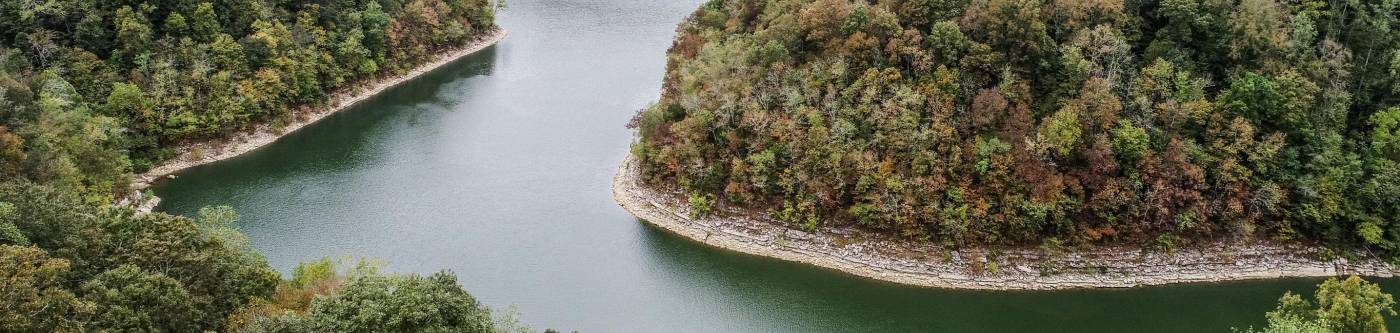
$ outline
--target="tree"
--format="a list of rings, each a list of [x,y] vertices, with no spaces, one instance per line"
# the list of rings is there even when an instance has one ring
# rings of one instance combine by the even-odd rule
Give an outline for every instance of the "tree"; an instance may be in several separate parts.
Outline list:
[[[1060,156],[1068,156],[1077,149],[1083,132],[1080,122],[1079,114],[1076,110],[1067,108],[1059,111],[1047,119],[1042,125],[1039,135],[1046,140],[1048,145],[1057,152]]]
[[[51,257],[42,249],[26,246],[0,245],[0,285],[6,286],[0,289],[0,325],[10,332],[77,332],[85,330],[87,318],[95,311],[93,304],[79,299],[64,286],[70,266],[68,261]]]
[[[1221,97],[1221,105],[1233,115],[1240,116],[1250,120],[1255,126],[1266,125],[1276,129],[1277,120],[1282,119],[1283,104],[1284,98],[1278,91],[1278,86],[1271,79],[1253,72],[1248,72],[1238,79],[1234,80],[1227,91]]]
[[[220,69],[227,70],[236,73],[243,73],[248,70],[248,65],[243,46],[235,41],[232,37],[226,34],[218,33],[214,36],[209,48],[211,54],[212,62]]]
[[[149,46],[153,38],[153,30],[146,16],[129,6],[123,6],[116,11],[114,21],[118,44],[117,49],[121,54],[122,59],[131,62],[137,57],[150,51]]]
[[[225,209],[210,209],[203,228],[186,218],[160,214],[132,215],[127,212],[100,209],[85,202],[72,193],[30,183],[0,183],[0,201],[13,209],[9,215],[26,217],[20,220],[0,216],[0,222],[10,221],[30,244],[68,262],[68,272],[62,287],[99,308],[95,316],[109,316],[92,327],[181,327],[218,330],[229,315],[253,299],[270,297],[279,276],[261,257],[249,249],[230,240],[236,238],[218,230],[229,215]],[[170,292],[178,299],[156,299]],[[128,284],[134,285],[132,293],[127,293]],[[157,301],[171,303],[155,307]],[[107,294],[95,295],[91,291],[101,291]]]
[[[204,2],[197,5],[192,17],[190,27],[194,36],[198,41],[205,42],[211,41],[216,36],[222,33],[222,28],[214,11],[213,4],[208,2]]]
[[[827,49],[831,49],[843,42],[844,33],[841,26],[846,22],[846,18],[850,15],[851,9],[847,1],[841,0],[822,0],[813,2],[803,8],[800,14],[800,26],[806,33],[806,40]]]
[[[152,119],[154,115],[150,109],[151,107],[140,87],[133,84],[119,82],[113,84],[110,95],[106,98],[106,113],[112,116],[120,117],[129,121],[139,121],[142,123],[150,123],[156,119]]]
[[[1159,58],[1192,66],[1195,71],[1207,73],[1220,73],[1227,65],[1228,46],[1231,40],[1230,15],[1234,1],[1228,0],[1166,0],[1161,2],[1151,18],[1165,20],[1166,24],[1156,31],[1156,36],[1144,52],[1143,59],[1154,59]]]
[[[122,147],[120,130],[113,119],[91,115],[82,102],[81,97],[73,87],[52,70],[41,75],[37,102],[38,119],[22,133],[28,146],[28,160],[32,161],[30,176],[35,180],[56,182],[67,188],[85,192],[92,202],[109,202],[114,193],[126,185],[129,165]]]
[[[100,54],[105,54],[111,50],[113,35],[109,27],[103,18],[95,13],[89,13],[79,22],[75,32],[75,38],[79,46],[88,51]]]
[[[16,221],[19,217],[13,204],[5,202],[0,202],[0,243],[4,243],[20,245],[30,245],[26,236],[19,230]]]
[[[388,277],[372,276],[354,278],[344,284],[337,297],[313,303],[309,316],[330,331],[347,332],[404,332],[427,331],[488,332],[491,327],[489,315],[473,297],[462,290],[457,283],[455,275],[448,272],[440,272],[427,277],[415,276]]]
[[[361,15],[362,32],[364,31],[365,37],[364,44],[376,62],[381,62],[386,58],[387,50],[389,44],[387,32],[391,22],[389,15],[384,12],[378,1],[369,1],[364,5],[366,6]]]
[[[1231,57],[1242,63],[1252,63],[1256,64],[1265,63],[1279,59],[1292,48],[1291,41],[1289,34],[1290,30],[1286,9],[1280,4],[1274,0],[1243,0],[1235,8],[1230,17],[1231,32],[1234,36],[1231,40]]]
[[[494,320],[491,310],[478,302],[457,283],[455,274],[445,271],[426,276],[381,274],[372,262],[361,261],[344,271],[339,271],[336,262],[325,259],[301,264],[294,271],[292,279],[283,282],[273,302],[257,305],[231,319],[233,331],[241,332],[435,332],[528,332],[528,328],[520,325],[509,311]]]
[[[81,285],[81,291],[84,300],[97,305],[94,321],[94,325],[114,330],[131,331],[141,331],[186,332],[196,330],[196,319],[202,317],[193,306],[191,297],[179,282],[163,274],[146,272],[133,265],[123,265],[102,273]]]
[[[936,60],[943,64],[957,64],[968,46],[966,37],[955,22],[949,21],[940,21],[933,25],[928,38],[929,48],[937,55]]]
[[[23,151],[24,143],[23,139],[17,135],[8,131],[6,127],[0,125],[0,178],[11,179],[16,179],[21,175],[23,162],[27,159],[27,154]]]
[[[1112,130],[1112,145],[1115,155],[1121,157],[1127,162],[1135,162],[1140,160],[1149,153],[1149,149],[1150,139],[1146,131],[1136,126],[1130,121],[1121,121],[1117,127]]]
[[[161,29],[167,36],[176,37],[183,37],[188,36],[190,27],[185,18],[185,17],[178,12],[171,12],[166,18]]]
[[[1262,332],[1324,332],[1347,333],[1383,333],[1388,331],[1384,316],[1395,316],[1393,296],[1381,291],[1380,287],[1354,276],[1344,279],[1330,278],[1319,285],[1314,298],[1316,305],[1290,292],[1281,297],[1277,309],[1267,314],[1270,325]]]
[[[975,2],[965,13],[962,25],[966,31],[971,31],[970,37],[989,46],[998,53],[1005,56],[1005,64],[1020,72],[1031,71],[1035,66],[1035,61],[1055,48],[1055,42],[1049,34],[1048,26],[1045,21],[1040,1],[1022,0],[993,0],[982,2]]]
[[[1372,115],[1370,122],[1373,126],[1373,130],[1371,136],[1371,146],[1376,152],[1393,160],[1400,161],[1400,107],[1391,107],[1382,112],[1378,112]]]

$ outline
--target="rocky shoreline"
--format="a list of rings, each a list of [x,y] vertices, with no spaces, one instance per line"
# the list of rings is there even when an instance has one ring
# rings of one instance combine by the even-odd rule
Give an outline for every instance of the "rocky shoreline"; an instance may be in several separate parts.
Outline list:
[[[983,249],[948,250],[938,244],[918,242],[878,235],[848,227],[828,228],[816,234],[770,218],[723,209],[708,217],[690,219],[688,204],[679,193],[651,188],[639,183],[637,161],[629,154],[613,178],[612,192],[618,204],[645,222],[705,244],[745,253],[818,266],[874,279],[916,286],[961,289],[1006,290],[1047,290],[1089,288],[1124,288],[1168,284],[1296,277],[1322,277],[1352,274],[1377,277],[1393,277],[1400,272],[1395,266],[1376,259],[1349,261],[1342,259],[1324,260],[1321,248],[1297,244],[1284,244],[1262,241],[1222,243],[1180,249],[1168,254],[1131,247],[1107,247],[1086,251],[1050,254],[1038,249],[1013,249],[994,251]]]
[[[136,176],[133,182],[133,195],[118,204],[135,204],[138,211],[149,212],[159,201],[159,197],[142,198],[140,192],[159,179],[184,169],[234,157],[272,143],[284,136],[337,112],[341,111],[393,87],[496,44],[508,34],[502,27],[496,29],[455,50],[443,53],[435,60],[421,65],[403,74],[378,79],[346,89],[332,96],[328,107],[319,108],[294,116],[294,121],[279,129],[267,124],[256,125],[253,129],[215,140],[194,142],[177,147],[178,155],[162,164]]]

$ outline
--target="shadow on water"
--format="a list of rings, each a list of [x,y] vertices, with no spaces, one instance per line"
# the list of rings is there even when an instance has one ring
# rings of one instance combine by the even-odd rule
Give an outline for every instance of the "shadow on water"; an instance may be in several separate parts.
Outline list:
[[[451,87],[464,84],[465,79],[493,74],[498,48],[491,46],[389,89],[282,137],[277,142],[214,165],[201,165],[174,173],[180,182],[161,181],[151,188],[158,193],[178,192],[182,196],[197,196],[182,201],[217,203],[229,202],[227,195],[238,195],[229,191],[182,191],[171,188],[230,189],[234,186],[251,183],[274,184],[315,175],[342,172],[363,166],[384,155],[376,144],[395,126],[384,126],[387,121],[403,121],[411,125],[429,123],[443,112],[450,112],[464,97]],[[156,210],[177,213],[189,210],[172,209],[163,205]],[[254,169],[258,172],[241,172]]]
[[[1231,328],[1265,325],[1263,314],[1271,310],[1284,290],[1310,295],[1322,279],[1287,279],[1175,285],[1122,289],[1051,291],[977,291],[911,287],[852,276],[836,271],[714,248],[639,221],[639,233],[648,250],[647,259],[692,287],[706,289],[693,296],[714,298],[715,303],[735,304],[735,308],[758,309],[773,321],[786,323],[769,331],[814,331],[871,332],[921,331],[956,332],[1229,332]],[[1376,280],[1390,293],[1400,292],[1400,286],[1392,279]]]

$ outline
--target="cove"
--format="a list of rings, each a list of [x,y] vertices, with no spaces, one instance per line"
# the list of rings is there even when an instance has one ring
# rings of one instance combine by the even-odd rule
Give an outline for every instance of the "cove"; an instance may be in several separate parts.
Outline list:
[[[239,226],[275,267],[288,272],[297,262],[325,256],[375,257],[385,260],[389,271],[429,273],[439,269],[453,269],[467,289],[494,309],[516,305],[524,322],[540,329],[549,327],[586,332],[899,332],[903,331],[1172,332],[1188,331],[1229,332],[1230,327],[1262,326],[1263,316],[1285,290],[1310,293],[1314,279],[1252,281],[1129,289],[1049,292],[987,292],[913,288],[854,277],[832,271],[711,248],[642,224],[613,202],[608,184],[632,137],[624,126],[636,110],[658,98],[665,57],[676,25],[702,1],[600,0],[513,0],[499,21],[512,35],[498,45],[402,85],[240,157],[186,170],[152,188],[164,200],[157,210],[193,216],[204,205],[231,205],[243,215]],[[1400,280],[1378,280],[1390,293],[1400,292]]]

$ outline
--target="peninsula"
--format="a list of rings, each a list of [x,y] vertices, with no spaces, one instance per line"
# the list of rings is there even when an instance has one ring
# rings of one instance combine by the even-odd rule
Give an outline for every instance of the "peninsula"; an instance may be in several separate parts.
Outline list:
[[[1400,254],[1400,71],[1400,38],[1365,32],[1397,22],[1389,9],[1294,6],[1270,0],[1145,3],[1113,1],[933,1],[780,0],[711,2],[699,8],[676,29],[659,100],[632,118],[637,140],[613,187],[616,200],[641,219],[709,244],[908,284],[977,289],[1052,289],[1078,287],[1123,287],[1169,283],[1348,274],[1392,276]]]

